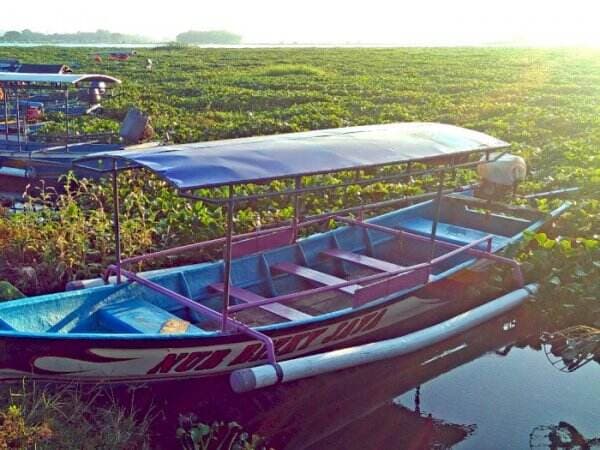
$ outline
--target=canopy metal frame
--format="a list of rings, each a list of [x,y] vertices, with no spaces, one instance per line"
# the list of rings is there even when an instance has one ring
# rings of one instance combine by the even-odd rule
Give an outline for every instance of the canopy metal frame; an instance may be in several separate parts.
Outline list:
[[[508,143],[478,132],[450,125],[431,123],[395,123],[387,124],[266,136],[162,146],[140,150],[125,150],[92,154],[78,160],[78,167],[101,173],[112,169],[106,162],[112,159],[117,159],[119,168],[132,167],[144,167],[166,181],[179,191],[193,191],[197,189],[224,186],[231,184],[256,184],[299,176],[303,177],[342,171],[351,171],[357,168],[369,169],[390,165],[418,162],[435,165],[452,157],[468,158],[470,154],[486,151],[498,151],[508,147]]]
[[[241,183],[231,182],[209,188],[226,188],[226,197],[214,198],[196,194],[195,189],[177,189],[178,195],[190,200],[207,202],[224,207],[226,211],[226,228],[224,237],[180,247],[122,259],[121,250],[119,211],[118,172],[129,170],[134,170],[147,167],[126,161],[124,165],[122,155],[112,157],[108,154],[101,156],[112,161],[111,168],[113,184],[114,225],[116,249],[114,265],[109,266],[105,273],[105,280],[114,273],[117,277],[117,283],[121,283],[123,275],[129,282],[134,281],[166,295],[182,304],[202,313],[206,318],[219,322],[221,333],[236,332],[245,333],[263,342],[270,362],[277,368],[277,364],[274,346],[269,337],[245,325],[232,317],[231,313],[272,303],[290,301],[317,293],[336,290],[357,283],[375,281],[414,270],[425,271],[430,275],[432,267],[458,254],[467,254],[479,258],[486,258],[511,265],[517,284],[524,284],[519,264],[512,260],[491,253],[491,235],[462,246],[436,240],[437,227],[440,219],[440,207],[443,194],[462,190],[445,188],[446,175],[450,171],[454,176],[458,169],[472,168],[483,162],[492,162],[492,152],[502,150],[494,156],[499,157],[506,152],[507,145],[497,148],[475,149],[467,154],[471,161],[457,163],[452,155],[445,158],[430,158],[401,161],[372,166],[359,166],[349,169],[323,171],[319,173],[355,172],[355,178],[342,183],[313,186],[303,186],[303,179],[307,174],[253,180],[256,184],[279,180],[291,180],[294,188],[283,191],[269,191],[257,194],[236,196],[236,189]],[[429,261],[404,269],[397,273],[382,273],[338,284],[316,288],[298,293],[270,298],[249,304],[231,305],[231,283],[232,251],[234,243],[252,237],[264,236],[279,231],[292,230],[293,242],[296,242],[300,228],[316,225],[331,220],[347,225],[373,228],[372,224],[362,221],[365,211],[394,205],[412,199],[428,198],[436,201],[430,237],[424,237],[394,229],[380,230],[397,236],[429,242],[432,248]],[[153,282],[140,277],[123,266],[190,250],[223,244],[223,288],[222,311],[218,312]],[[404,180],[411,177],[437,175],[437,188],[434,192],[407,198],[393,199],[366,205],[362,203],[357,206],[310,217],[302,218],[302,194],[315,193],[357,185],[363,185]],[[289,221],[247,233],[235,234],[234,214],[236,206],[243,202],[274,197],[287,197],[291,199],[294,217]],[[360,180],[361,170],[397,166],[405,163],[407,168],[399,173],[376,176]],[[448,253],[436,257],[436,245],[449,249]],[[415,162],[431,166],[423,169],[413,170]],[[106,173],[106,167],[98,169],[85,165],[86,169]],[[358,211],[358,220],[342,215]],[[487,242],[487,248],[482,251],[478,246]],[[154,171],[157,176],[161,177],[160,172]],[[87,156],[83,161],[91,160]]]

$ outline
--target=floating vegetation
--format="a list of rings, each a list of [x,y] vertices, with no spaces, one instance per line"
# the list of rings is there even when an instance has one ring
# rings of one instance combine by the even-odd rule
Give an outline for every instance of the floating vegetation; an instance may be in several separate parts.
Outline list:
[[[99,132],[117,129],[119,121],[132,105],[151,114],[156,133],[177,143],[396,121],[430,121],[451,123],[492,134],[512,144],[511,152],[524,156],[532,170],[519,192],[530,193],[579,186],[574,207],[543,234],[530,238],[521,255],[532,279],[543,278],[544,286],[537,305],[555,320],[575,316],[592,324],[599,316],[600,150],[600,50],[496,48],[394,49],[351,48],[333,49],[208,49],[179,47],[138,49],[138,57],[125,62],[95,61],[86,49],[34,48],[0,48],[0,57],[16,57],[29,62],[60,61],[78,67],[80,72],[106,72],[125,81],[115,95],[105,99],[103,118],[74,123],[72,131]],[[0,216],[0,275],[28,294],[60,290],[69,279],[96,276],[104,263],[111,262],[109,201],[104,188],[88,188],[89,194],[68,199],[57,209],[28,214],[26,218]],[[144,188],[136,180],[129,189],[134,193],[128,201],[142,204],[143,216],[127,216],[125,254],[160,249],[174,244],[175,235],[190,240],[216,235],[221,211],[201,204],[192,205],[181,201],[166,187],[149,177]],[[388,184],[311,199],[307,207],[317,210],[378,196],[385,199],[408,187]],[[260,207],[271,220],[289,218],[289,204],[275,198],[271,204]],[[237,217],[242,228],[258,220],[245,211]],[[534,206],[550,211],[557,200],[537,199]],[[160,189],[155,201],[148,201],[144,189]],[[48,125],[47,132],[60,131],[61,124]],[[146,59],[153,60],[153,70],[145,70]]]
[[[265,439],[256,434],[250,434],[244,431],[242,426],[234,421],[226,423],[222,421],[215,421],[209,425],[200,421],[195,414],[180,414],[179,419],[179,427],[176,432],[177,439],[181,442],[182,448],[188,450],[267,450]],[[274,450],[269,447],[268,450]]]
[[[322,76],[326,73],[319,68],[307,65],[295,64],[282,64],[276,65],[268,66],[260,71],[259,73],[263,75],[270,76],[293,76],[297,75],[312,76]]]

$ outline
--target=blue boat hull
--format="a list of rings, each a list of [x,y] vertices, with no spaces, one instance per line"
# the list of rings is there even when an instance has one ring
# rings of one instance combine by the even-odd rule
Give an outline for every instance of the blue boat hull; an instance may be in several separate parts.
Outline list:
[[[0,343],[4,348],[0,358],[0,380],[18,380],[24,377],[55,381],[106,382],[142,382],[192,378],[222,375],[237,369],[267,363],[264,345],[243,335],[193,337],[184,335],[153,338],[145,336],[118,335],[92,340],[71,335],[66,335],[59,339],[49,339],[21,336],[0,338]],[[467,303],[451,299],[446,300],[419,298],[419,293],[402,302],[393,299],[353,313],[317,322],[266,332],[274,341],[278,356],[282,360],[325,350],[409,333],[454,316],[475,306],[475,302]],[[457,285],[442,281],[439,286],[441,290]]]
[[[100,382],[150,381],[223,375],[237,369],[267,363],[265,345],[242,333],[222,334],[219,328],[194,312],[136,283],[125,283],[24,299],[0,305],[0,379],[18,379],[24,377],[67,381]],[[255,316],[238,315],[237,320],[255,320],[251,327],[273,339],[278,359],[288,359],[333,348],[404,334],[441,322],[470,309],[487,300],[464,295],[467,287],[485,283],[484,264],[468,254],[456,255],[440,264],[430,276],[429,283],[408,288],[353,307],[345,294],[339,292],[316,303],[303,300],[295,301],[288,306],[304,308],[306,319],[264,323],[264,310]],[[324,272],[344,272],[346,276],[353,277],[355,269],[323,257],[323,251],[332,248],[343,248],[407,266],[430,258],[431,246],[421,240],[399,242],[391,236],[379,232],[367,233],[359,227],[346,226],[324,233],[316,234],[289,245],[234,259],[232,269],[232,284],[265,296],[269,290],[283,292],[306,289],[306,283],[293,275],[266,276],[265,268],[281,262],[296,262]],[[536,230],[564,210],[566,205],[546,216],[528,220],[485,214],[468,208],[458,209],[449,204],[443,204],[437,236],[444,242],[460,246],[493,234],[491,250],[496,253],[522,238],[524,232]],[[219,261],[166,270],[148,276],[156,283],[218,310],[222,301],[220,295],[209,288],[223,279],[223,263]],[[436,203],[428,201],[370,219],[369,223],[401,229],[424,237],[429,234]],[[165,323],[187,321],[189,327],[176,332],[163,332]],[[443,256],[444,250],[438,244],[433,252]]]

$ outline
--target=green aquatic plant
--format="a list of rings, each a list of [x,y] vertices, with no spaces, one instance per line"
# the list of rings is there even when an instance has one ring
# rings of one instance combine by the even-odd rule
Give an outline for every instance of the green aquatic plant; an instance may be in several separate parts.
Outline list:
[[[7,281],[0,281],[0,302],[3,301],[12,300],[24,297],[24,294]]]
[[[45,422],[38,425],[27,425],[23,412],[19,406],[12,404],[7,407],[5,411],[0,411],[0,449],[19,448],[30,448],[49,440],[52,436],[52,430]]]
[[[323,70],[309,65],[301,64],[280,64],[276,65],[271,65],[266,67],[259,72],[260,74],[268,76],[296,76],[300,75],[311,76],[321,76],[325,74]]]
[[[540,293],[535,297],[540,309],[556,324],[570,322],[600,326],[600,239],[568,239],[559,237],[551,238],[545,233],[537,233],[526,236],[524,247],[521,257],[525,271],[531,279],[541,283]]]
[[[215,421],[210,424],[200,422],[195,414],[180,414],[179,419],[179,426],[176,432],[177,439],[181,442],[183,450],[267,450],[265,439],[258,435],[245,432],[240,424],[234,421],[226,423],[222,421]]]
[[[42,383],[34,381],[24,381],[20,384],[5,383],[0,388],[0,449],[27,449],[31,448],[60,449],[145,449],[150,448],[151,430],[157,416],[154,408],[150,407],[144,412],[137,410],[133,405],[135,392],[130,395],[132,401],[126,406],[110,387],[100,387]]]

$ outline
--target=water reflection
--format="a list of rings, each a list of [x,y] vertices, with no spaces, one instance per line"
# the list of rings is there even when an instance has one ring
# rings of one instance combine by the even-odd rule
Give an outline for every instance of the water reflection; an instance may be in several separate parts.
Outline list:
[[[153,397],[168,418],[164,430],[175,430],[177,413],[194,411],[202,420],[211,421],[215,419],[236,420],[248,430],[269,438],[270,445],[277,449],[362,449],[413,449],[436,448],[481,449],[574,448],[557,446],[555,437],[565,430],[562,424],[567,424],[585,438],[589,449],[600,434],[600,365],[594,363],[568,374],[557,371],[547,360],[540,341],[541,327],[533,313],[520,309],[466,333],[420,352],[391,360],[321,376],[242,395],[232,394],[225,380],[215,380],[200,389],[194,382],[180,382],[153,388]]]
[[[578,369],[592,361],[600,362],[600,329],[581,325],[577,325],[549,333],[542,333],[541,340],[544,344],[544,351],[548,359],[552,365],[561,371],[566,372],[572,372]]]
[[[574,426],[567,422],[562,421],[557,424],[559,425],[541,426],[535,427],[530,436],[530,449],[544,449],[559,450],[574,449],[583,450],[600,449],[600,437],[596,438],[586,439]]]

